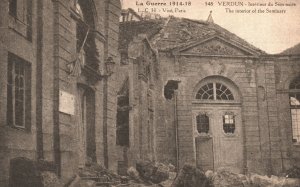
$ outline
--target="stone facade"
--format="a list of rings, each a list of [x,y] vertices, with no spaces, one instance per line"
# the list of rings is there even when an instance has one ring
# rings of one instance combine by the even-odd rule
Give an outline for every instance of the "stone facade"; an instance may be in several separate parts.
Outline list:
[[[160,84],[157,84],[158,90],[164,90],[156,97],[158,112],[155,135],[156,139],[156,156],[158,161],[173,164],[180,168],[186,163],[190,163],[206,169],[216,169],[220,167],[228,167],[237,172],[243,173],[252,172],[263,174],[278,174],[285,171],[295,165],[299,165],[298,151],[298,145],[292,142],[291,116],[288,87],[291,81],[299,76],[299,52],[295,48],[279,55],[269,55],[228,31],[213,23],[212,19],[205,21],[199,21],[170,17],[166,19],[146,20],[126,22],[121,25],[121,34],[135,33],[132,35],[145,34],[154,48],[158,49],[159,65],[159,71],[161,75]],[[196,99],[199,89],[207,83],[221,84],[227,87],[232,93],[235,99],[231,101],[206,100]],[[209,119],[209,132],[205,134],[197,133],[197,115],[205,114]],[[222,128],[223,118],[228,114],[233,114],[235,121],[235,132],[227,135]],[[172,92],[169,99],[165,95],[171,88]],[[175,87],[168,87],[175,82]],[[287,52],[293,50],[293,55]]]
[[[123,90],[127,88],[128,106],[128,122],[129,126],[128,129],[129,143],[126,145],[119,145],[117,149],[117,154],[119,155],[118,160],[120,162],[124,161],[126,166],[135,166],[137,159],[154,161],[156,160],[155,145],[156,133],[155,135],[156,119],[159,114],[157,112],[156,104],[160,91],[158,85],[160,85],[160,77],[158,69],[158,58],[157,53],[150,44],[146,36],[144,35],[137,35],[127,46],[129,47],[123,48],[120,45],[120,50],[122,54],[127,56],[127,58],[122,58],[120,67],[119,68],[119,75],[118,79],[120,90],[118,90],[118,98],[122,97]],[[119,119],[121,123],[126,123],[124,117]],[[123,111],[118,107],[118,113]],[[123,135],[121,134],[117,135],[117,139]]]
[[[236,124],[240,119],[241,125],[241,131],[237,132],[236,136],[242,136],[242,148],[234,143],[233,137],[224,137],[223,133],[219,138],[211,132],[214,143],[212,147],[213,151],[211,155],[214,159],[215,168],[223,166],[233,168],[237,167],[229,158],[234,158],[236,163],[243,163],[238,172],[255,172],[265,174],[278,174],[296,164],[293,159],[297,154],[297,145],[292,145],[291,126],[291,119],[284,118],[279,115],[290,116],[290,106],[288,94],[282,95],[279,90],[282,89],[280,83],[285,82],[286,86],[299,75],[298,67],[299,63],[299,56],[289,57],[286,64],[276,56],[271,56],[266,54],[225,30],[220,28],[213,23],[194,22],[189,20],[178,20],[171,18],[164,28],[164,32],[160,33],[155,40],[160,52],[160,63],[163,74],[164,82],[175,79],[180,81],[177,99],[177,111],[179,162],[179,168],[184,162],[198,163],[197,150],[197,138],[198,134],[194,135],[196,119],[194,115],[201,110],[214,112],[208,117],[212,117],[211,125],[216,125],[214,116],[218,115],[215,109],[228,111],[237,108],[241,111],[236,114]],[[233,87],[231,91],[237,91],[240,98],[239,103],[207,103],[197,101],[195,97],[201,82],[206,80],[215,81],[225,84],[229,80],[228,88]],[[184,35],[177,29],[183,25],[191,29],[181,29],[187,31],[191,34]],[[285,76],[289,76],[289,80],[280,80],[284,77],[277,77],[278,73]],[[294,69],[293,73],[281,73],[285,69]],[[179,45],[175,41],[183,38],[187,39]],[[167,44],[172,42],[177,44],[171,47]],[[226,140],[230,145],[226,146]],[[204,151],[210,152],[206,148]],[[291,152],[286,153],[287,149]],[[176,34],[180,36],[171,36]]]
[[[122,12],[126,19],[122,19],[120,0],[95,1],[91,0],[66,1],[62,0],[22,0],[23,4],[15,5],[21,1],[8,0],[0,3],[0,33],[0,54],[1,58],[0,81],[0,186],[8,186],[10,167],[10,161],[18,157],[25,157],[32,160],[44,160],[52,162],[58,174],[65,183],[88,162],[96,162],[124,176],[128,167],[134,166],[138,159],[171,163],[180,169],[185,162],[209,169],[228,167],[237,172],[255,172],[263,174],[277,174],[299,164],[299,145],[292,142],[291,113],[289,97],[289,85],[299,74],[299,53],[293,49],[277,55],[269,55],[212,22],[188,20],[171,17],[167,19],[144,20],[131,10]],[[198,129],[197,118],[202,115],[208,117],[209,129],[204,133]],[[207,101],[198,99],[202,87],[210,84],[212,100]],[[228,118],[234,119],[234,130],[232,130],[232,122],[228,123],[231,133],[226,133],[224,124]],[[219,91],[226,93],[227,100],[217,100]],[[114,62],[116,67],[112,72],[109,66]],[[128,13],[135,15],[134,19],[129,19]]]
[[[1,137],[0,150],[0,186],[8,186],[10,160],[17,157],[25,157],[34,160],[42,159],[53,162],[56,167],[58,175],[62,177],[62,181],[67,181],[89,160],[100,163],[111,169],[116,170],[116,157],[115,144],[110,142],[115,142],[116,88],[116,73],[109,76],[105,70],[105,62],[110,58],[119,66],[118,38],[119,34],[119,19],[121,11],[120,0],[86,1],[79,0],[77,7],[75,1],[55,0],[37,0],[11,1],[5,0],[0,3],[1,8],[0,12],[1,16],[0,24],[1,40],[0,50],[1,56],[1,65],[0,130]],[[16,72],[16,77],[12,76],[12,69],[19,67],[19,64],[26,64],[25,77],[25,88],[15,83],[10,82],[10,78],[23,77]],[[87,54],[85,64],[79,64],[79,70],[75,68],[82,51],[78,51],[78,38],[89,45],[90,49],[84,49]],[[20,107],[26,113],[23,121],[16,115],[23,115],[14,107],[20,98],[25,107]],[[23,88],[27,91],[23,98],[10,91],[11,89],[16,90],[18,86],[21,92]],[[85,28],[89,29],[88,36],[85,41],[83,39],[87,31],[79,32],[78,28],[80,24]],[[68,103],[64,103],[62,99],[68,99]],[[88,24],[84,26],[80,20]]]

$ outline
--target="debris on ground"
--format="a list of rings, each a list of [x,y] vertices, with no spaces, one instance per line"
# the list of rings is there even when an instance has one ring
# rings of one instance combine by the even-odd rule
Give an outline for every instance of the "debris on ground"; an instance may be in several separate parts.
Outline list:
[[[298,178],[299,180],[300,176],[300,168],[295,166],[294,167],[290,169],[286,172],[286,176],[289,178]]]
[[[153,175],[151,177],[151,181],[156,184],[161,183],[159,182],[167,181],[165,180],[169,179],[169,167],[161,163],[157,163],[155,166],[155,169]]]
[[[212,182],[214,186],[215,187],[244,187],[244,183],[247,183],[247,179],[242,175],[239,175],[229,171],[228,169],[224,168],[220,168],[213,174],[210,173],[210,177],[212,177]]]
[[[161,163],[157,163],[149,161],[137,161],[136,168],[132,167],[128,168],[127,172],[128,176],[120,176],[108,170],[102,166],[96,163],[86,164],[86,167],[81,169],[77,175],[73,178],[71,183],[66,186],[71,187],[90,187],[99,186],[122,187],[146,187],[144,186],[153,187],[170,187],[172,183],[175,178],[176,174],[175,172],[169,172],[170,168],[175,171],[175,167],[171,165],[167,166]]]
[[[273,176],[273,174],[271,177],[258,175],[256,174],[250,175],[251,181],[254,187],[299,187],[300,185],[300,179],[290,178]]]
[[[187,164],[183,166],[183,167],[179,172],[177,176],[171,186],[172,187],[213,187],[213,186],[210,179],[206,177],[204,172],[194,166]]]
[[[271,177],[254,174],[245,175],[241,174],[236,174],[225,168],[220,168],[222,169],[218,169],[216,172],[210,171],[206,171],[205,173],[206,177],[210,179],[211,180],[214,187],[299,187],[300,185],[300,179],[283,177],[271,176]]]
[[[10,160],[10,177],[9,186],[14,187],[20,187],[18,186],[27,187],[37,186],[50,187],[60,187],[60,183],[58,178],[55,173],[56,172],[56,168],[54,163],[52,162],[41,160],[33,160],[23,157],[18,157]]]
[[[134,167],[130,167],[127,171],[128,176],[133,180],[137,182],[142,182],[141,178],[140,177],[139,173]]]
[[[170,172],[176,172],[176,168],[173,164],[169,164],[168,167]]]
[[[127,172],[128,176],[120,176],[107,169],[99,164],[95,163],[86,164],[86,167],[81,169],[78,174],[74,176],[69,184],[62,185],[59,179],[53,171],[45,171],[41,172],[41,180],[44,187],[93,187],[98,186],[121,187],[300,187],[300,177],[299,179],[300,169],[296,167],[288,170],[286,177],[281,177],[273,176],[269,177],[256,174],[250,174],[246,175],[233,173],[227,168],[221,168],[214,172],[209,170],[204,172],[200,169],[186,163],[177,175],[176,168],[171,164],[167,165],[150,161],[146,161],[138,161],[136,164],[136,168],[132,167],[128,168]]]
[[[169,177],[169,167],[161,163],[157,163],[147,160],[148,161],[143,161],[141,160],[136,163],[136,169],[138,172],[140,177],[145,181],[156,184],[160,183],[167,180]]]
[[[63,185],[56,174],[52,172],[46,171],[41,173],[42,185],[44,187],[62,187]]]

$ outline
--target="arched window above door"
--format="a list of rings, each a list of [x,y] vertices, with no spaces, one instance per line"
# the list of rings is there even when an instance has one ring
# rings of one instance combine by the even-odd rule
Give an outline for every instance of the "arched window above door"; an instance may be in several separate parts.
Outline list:
[[[210,82],[206,84],[199,89],[196,95],[196,99],[205,100],[234,100],[234,97],[232,92],[228,87],[221,83],[217,82]]]

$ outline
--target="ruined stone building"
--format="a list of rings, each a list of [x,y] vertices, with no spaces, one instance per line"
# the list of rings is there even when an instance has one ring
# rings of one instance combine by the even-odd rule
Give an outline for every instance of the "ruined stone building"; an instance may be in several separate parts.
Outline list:
[[[300,126],[299,121],[299,86],[300,76],[299,47],[291,48],[278,55],[269,55],[214,23],[211,16],[206,22],[172,17],[155,19],[139,17],[132,9],[121,11],[120,0],[5,0],[0,2],[0,66],[0,186],[8,186],[10,173],[17,168],[14,164],[16,159],[44,160],[52,164],[58,176],[65,182],[71,178],[88,163],[98,163],[122,175],[126,175],[127,168],[134,165],[138,159],[171,163],[180,169],[184,163],[190,163],[206,170],[228,167],[237,172],[276,173],[287,169],[299,163]]]
[[[119,33],[119,19],[121,11],[121,6],[119,0],[31,0],[2,0],[0,4],[0,33],[0,54],[1,58],[0,79],[1,90],[0,107],[0,186],[8,186],[10,163],[14,158],[23,157],[35,160],[43,159],[54,163],[57,173],[64,181],[68,180],[88,161],[97,162],[111,169],[116,169],[116,163],[115,143],[115,118],[117,109],[115,92],[116,88],[117,74],[111,70],[113,63],[117,67],[119,63],[118,41]]]
[[[189,163],[206,170],[215,170],[222,167],[227,167],[238,173],[254,172],[262,174],[277,174],[299,164],[300,111],[299,107],[300,91],[300,54],[299,45],[276,55],[270,55],[216,24],[214,23],[211,13],[206,22],[174,17],[155,19],[128,20],[129,14],[136,15],[130,11],[124,11],[125,18],[120,26],[120,47],[121,59],[133,59],[142,62],[131,48],[139,40],[146,38],[154,50],[158,52],[159,81],[153,87],[157,90],[155,105],[157,109],[155,117],[155,157],[157,161],[173,164],[179,168],[185,163]]]

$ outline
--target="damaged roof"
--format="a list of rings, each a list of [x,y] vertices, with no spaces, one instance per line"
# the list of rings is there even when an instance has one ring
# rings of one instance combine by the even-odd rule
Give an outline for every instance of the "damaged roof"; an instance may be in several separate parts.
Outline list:
[[[212,22],[202,21],[198,20],[194,20],[183,18],[170,17],[163,31],[155,40],[155,46],[161,50],[169,50],[188,45],[196,41],[200,41],[213,36],[219,36],[227,40],[238,44],[262,54],[265,54],[265,52],[254,46],[249,43],[243,39],[225,29],[218,25]]]
[[[120,23],[120,40],[119,45],[120,49],[126,49],[128,45],[133,38],[139,34],[146,34],[149,40],[150,40],[154,47],[161,51],[169,51],[186,46],[195,42],[209,38],[213,36],[219,36],[227,40],[238,44],[242,46],[251,50],[255,51],[260,54],[265,54],[267,53],[258,48],[252,45],[243,39],[225,29],[218,25],[212,22],[197,20],[193,20],[185,18],[179,18],[172,16],[168,18],[163,18],[155,20],[144,20],[136,22],[126,22]]]
[[[300,43],[292,47],[287,49],[280,53],[280,55],[300,55]]]
[[[139,35],[140,34],[145,34],[150,41],[163,27],[164,20],[163,22],[162,18],[161,20],[148,20],[134,21],[124,22],[120,23],[120,30],[119,45],[119,49],[121,50],[128,49],[129,42],[130,43],[133,39],[133,38]]]

